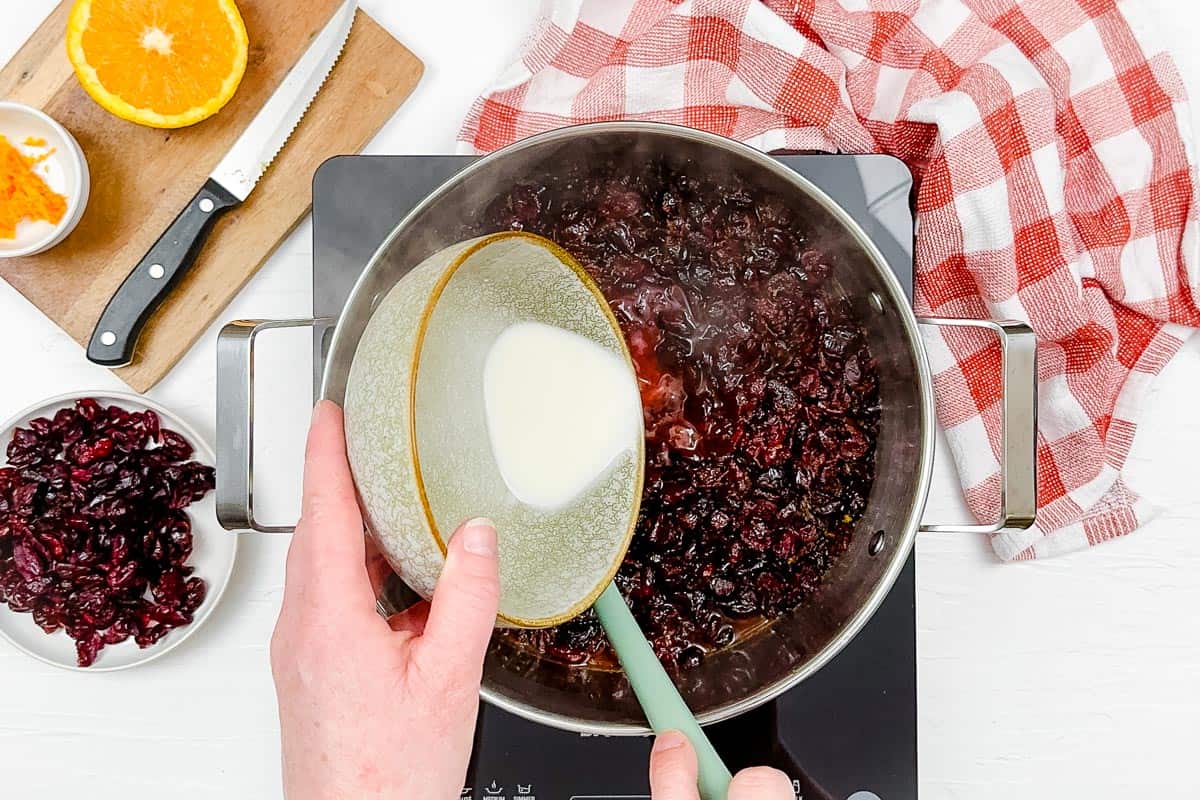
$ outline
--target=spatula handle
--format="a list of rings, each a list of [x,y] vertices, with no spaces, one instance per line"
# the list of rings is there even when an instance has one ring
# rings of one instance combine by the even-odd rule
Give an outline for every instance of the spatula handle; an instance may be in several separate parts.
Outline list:
[[[703,800],[725,800],[731,779],[731,774],[667,674],[615,585],[611,583],[594,604],[594,608],[652,728],[657,733],[669,730],[678,730],[690,740],[697,755],[699,767],[698,787]]]

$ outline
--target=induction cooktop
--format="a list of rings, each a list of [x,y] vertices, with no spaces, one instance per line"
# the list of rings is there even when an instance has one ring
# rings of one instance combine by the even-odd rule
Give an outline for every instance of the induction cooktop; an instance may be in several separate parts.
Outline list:
[[[914,564],[912,555],[892,589],[871,620],[842,652],[813,676],[761,708],[706,729],[731,769],[766,763],[790,774],[797,797],[806,800],[914,800],[917,796],[916,681]],[[485,703],[481,708],[472,758],[461,797],[473,800],[636,800],[649,797],[647,771],[650,737],[580,735],[530,722]],[[313,183],[314,254],[313,299],[315,317],[337,316],[369,259],[398,221],[436,187],[472,161],[471,156],[409,155],[401,156],[344,156],[329,160],[318,170]],[[912,178],[904,164],[888,156],[782,155],[776,158],[823,189],[863,225],[911,297],[913,220],[909,202]],[[314,336],[314,396],[318,394],[327,338]]]

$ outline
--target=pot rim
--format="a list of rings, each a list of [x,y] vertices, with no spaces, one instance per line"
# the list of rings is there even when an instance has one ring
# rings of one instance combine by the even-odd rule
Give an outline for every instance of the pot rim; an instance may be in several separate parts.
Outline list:
[[[760,166],[800,190],[837,220],[862,250],[880,277],[888,295],[886,307],[898,313],[914,362],[919,388],[921,429],[919,472],[899,543],[887,567],[867,599],[823,648],[790,674],[737,701],[696,716],[702,726],[729,719],[775,699],[821,669],[847,645],[869,621],[892,588],[912,550],[926,502],[931,479],[935,441],[935,423],[931,373],[915,315],[907,297],[881,252],[853,217],[815,184],[777,161],[768,154],[725,136],[673,124],[647,121],[609,121],[566,126],[527,137],[481,157],[450,177],[405,215],[376,250],[353,286],[337,321],[354,302],[369,276],[386,256],[393,243],[419,215],[459,185],[497,160],[531,147],[597,134],[620,133],[675,137],[717,147]],[[483,685],[479,695],[491,704],[530,721],[573,732],[602,735],[645,735],[652,732],[648,726],[617,722],[587,721],[548,711],[503,695]],[[328,397],[332,358],[322,372],[321,397]],[[337,352],[345,326],[337,324],[327,352]]]

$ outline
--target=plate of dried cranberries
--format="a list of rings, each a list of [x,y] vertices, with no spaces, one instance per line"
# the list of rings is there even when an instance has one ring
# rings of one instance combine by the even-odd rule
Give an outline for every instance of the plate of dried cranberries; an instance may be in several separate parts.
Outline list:
[[[131,394],[106,392],[54,397],[19,413],[0,428],[4,457],[0,462],[0,634],[29,654],[55,666],[88,671],[110,671],[142,664],[174,648],[200,627],[217,603],[232,573],[238,537],[223,530],[216,521],[213,495],[215,454],[206,442],[176,415],[148,399]]]

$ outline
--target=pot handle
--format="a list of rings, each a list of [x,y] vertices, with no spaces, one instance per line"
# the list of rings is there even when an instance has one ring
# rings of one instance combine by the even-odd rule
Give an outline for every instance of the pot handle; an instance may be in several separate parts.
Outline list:
[[[308,327],[323,331],[334,326],[334,318],[279,320],[236,320],[225,325],[217,337],[217,381],[216,513],[219,523],[227,530],[252,530],[266,533],[289,532],[294,530],[295,525],[273,526],[263,525],[255,520],[253,512],[254,352],[255,339],[262,331],[281,328]]]
[[[1000,464],[1000,516],[996,522],[981,524],[921,524],[920,531],[994,533],[1004,530],[1019,530],[1029,528],[1035,522],[1037,506],[1037,338],[1030,327],[1022,322],[967,319],[919,318],[919,324],[982,328],[996,332],[1001,344],[1002,394],[1002,450]]]

